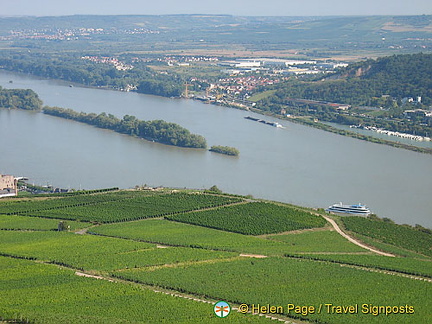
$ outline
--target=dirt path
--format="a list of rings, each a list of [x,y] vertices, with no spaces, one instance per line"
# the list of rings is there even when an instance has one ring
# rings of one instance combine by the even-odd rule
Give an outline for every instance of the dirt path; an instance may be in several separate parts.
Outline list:
[[[343,232],[335,221],[329,217],[324,215],[319,215],[326,219],[340,235],[347,239],[351,242],[358,246],[363,248],[380,255],[391,257],[395,257],[395,255],[389,253],[383,252],[368,246],[356,240],[347,234]]]
[[[153,288],[144,284],[137,284],[141,286],[151,290],[154,292],[169,295],[175,297],[192,300],[198,302],[210,304],[214,305],[217,302],[210,300],[201,298],[191,295],[165,289],[162,290]],[[84,273],[76,270],[75,275],[83,277],[92,278],[100,280],[106,280],[110,282],[128,282],[122,279],[113,279],[109,277],[105,277],[101,276]],[[255,314],[253,315],[262,316],[274,320],[287,324],[295,324],[299,322],[297,322],[289,318],[282,316],[273,316],[265,314]],[[237,305],[232,305],[232,310],[240,312]]]

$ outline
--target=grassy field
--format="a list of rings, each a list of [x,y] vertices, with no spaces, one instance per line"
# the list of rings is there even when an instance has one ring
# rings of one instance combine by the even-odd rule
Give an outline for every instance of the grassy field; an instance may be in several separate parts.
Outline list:
[[[267,90],[269,91],[264,91],[256,94],[250,97],[248,100],[253,102],[257,102],[270,96],[276,93],[277,90]]]
[[[185,299],[190,296],[210,302],[225,300],[236,306],[240,304],[282,306],[283,312],[274,315],[287,320],[305,320],[325,323],[431,323],[431,300],[425,297],[431,294],[432,258],[425,253],[421,243],[407,241],[425,233],[413,230],[395,246],[390,239],[394,237],[390,228],[363,224],[363,234],[355,233],[357,239],[404,257],[383,257],[367,251],[351,243],[330,228],[324,219],[306,212],[300,208],[267,202],[246,202],[237,197],[193,194],[189,191],[154,193],[123,191],[70,197],[6,200],[0,202],[0,230],[0,247],[0,321],[13,319],[35,323],[153,323],[157,322],[204,323],[220,320],[213,312],[213,304]],[[413,307],[414,314],[371,315],[361,313],[362,304],[378,306]],[[224,321],[240,323],[269,321],[265,318],[232,312]],[[357,314],[339,314],[326,311],[327,303],[342,306],[357,305],[361,308]],[[289,303],[306,306],[323,307],[323,312],[306,315],[286,308]],[[92,219],[93,223],[70,221],[71,231],[53,231],[61,218]],[[28,217],[15,214],[24,213],[52,213],[52,218]],[[109,279],[116,282],[74,275],[76,271]],[[219,205],[239,202],[243,203],[223,207]],[[87,226],[87,231],[76,230]],[[154,289],[169,294],[155,293]],[[129,221],[138,217],[147,219]],[[109,221],[118,223],[102,224]]]

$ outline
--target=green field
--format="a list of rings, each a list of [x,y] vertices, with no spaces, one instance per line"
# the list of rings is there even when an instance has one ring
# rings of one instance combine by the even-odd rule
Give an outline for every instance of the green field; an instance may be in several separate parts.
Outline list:
[[[275,205],[275,204],[259,202],[250,203],[226,207],[210,210],[192,213],[180,214],[168,217],[169,219],[177,221],[244,234],[249,235],[257,235],[275,233],[310,228],[322,227],[327,223],[323,218],[293,207]]]
[[[250,97],[248,100],[253,102],[257,102],[270,96],[276,93],[277,90],[268,90],[266,91],[260,92]]]

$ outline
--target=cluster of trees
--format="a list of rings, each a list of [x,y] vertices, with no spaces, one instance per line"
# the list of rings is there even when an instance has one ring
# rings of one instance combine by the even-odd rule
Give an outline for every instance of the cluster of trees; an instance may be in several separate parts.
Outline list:
[[[214,145],[215,146],[211,146],[210,151],[223,154],[234,156],[238,156],[240,152],[239,151],[239,150],[233,147],[226,146],[222,146]]]
[[[0,86],[0,107],[5,108],[16,108],[30,110],[39,110],[42,106],[42,102],[38,96],[33,90],[29,89],[5,89]]]
[[[162,120],[146,121],[139,120],[134,116],[126,115],[120,119],[111,114],[102,113],[98,114],[92,113],[77,112],[71,109],[67,109],[56,107],[44,107],[42,111],[46,114],[73,120],[122,133],[135,136],[165,144],[183,147],[194,148],[206,148],[207,144],[205,138],[199,135],[193,134],[186,129],[174,123],[167,122]]]
[[[165,79],[167,80],[147,79],[149,80],[144,80],[140,82],[137,88],[137,92],[162,96],[167,97],[177,97],[181,96],[183,89],[181,83],[175,80]]]

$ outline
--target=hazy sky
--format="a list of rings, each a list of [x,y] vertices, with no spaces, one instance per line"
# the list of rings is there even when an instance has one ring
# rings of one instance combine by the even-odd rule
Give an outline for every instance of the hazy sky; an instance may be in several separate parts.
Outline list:
[[[0,0],[0,16],[17,15],[49,16],[58,15],[89,14],[175,14],[223,14],[257,16],[264,15],[296,16],[343,15],[409,15],[432,14],[432,0],[301,0],[114,0],[71,0],[67,1],[59,0]]]

